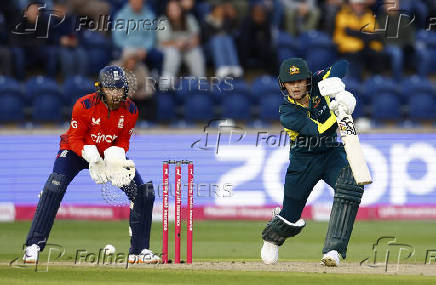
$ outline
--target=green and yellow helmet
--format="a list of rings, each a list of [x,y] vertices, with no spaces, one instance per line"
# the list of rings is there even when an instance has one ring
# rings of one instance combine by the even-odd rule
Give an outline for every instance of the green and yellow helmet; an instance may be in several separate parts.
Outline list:
[[[286,90],[283,83],[296,81],[300,80],[309,79],[308,84],[308,91],[310,94],[311,90],[312,72],[310,71],[307,63],[304,59],[300,58],[291,58],[284,60],[280,66],[278,81],[283,95],[287,97],[287,94],[283,94]]]
[[[312,75],[311,71],[310,71],[307,63],[304,59],[300,58],[291,58],[283,61],[280,67],[279,76],[279,80],[283,83],[287,82],[291,82],[299,80],[306,79],[310,78]]]

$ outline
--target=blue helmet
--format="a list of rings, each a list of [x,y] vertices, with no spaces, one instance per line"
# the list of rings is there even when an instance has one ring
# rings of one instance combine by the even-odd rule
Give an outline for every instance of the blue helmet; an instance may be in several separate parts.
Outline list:
[[[97,86],[99,90],[98,90],[101,95],[103,95],[103,92],[101,88],[124,88],[124,93],[123,100],[126,100],[128,93],[129,88],[127,78],[123,69],[118,66],[112,65],[110,66],[106,66],[100,70],[98,78]]]

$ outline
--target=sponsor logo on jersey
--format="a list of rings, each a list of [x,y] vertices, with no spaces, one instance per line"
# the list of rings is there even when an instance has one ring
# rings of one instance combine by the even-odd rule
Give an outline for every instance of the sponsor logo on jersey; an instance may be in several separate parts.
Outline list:
[[[100,118],[94,119],[96,118],[92,117],[92,125],[100,125],[101,118],[100,120]]]
[[[134,128],[133,128],[129,130],[129,134],[132,135],[134,132]]]
[[[290,75],[298,74],[300,73],[300,69],[299,68],[295,66],[291,66],[290,69]]]
[[[76,120],[72,120],[71,123],[71,127],[73,128],[77,128],[78,126],[77,125],[77,121]]]
[[[123,128],[124,120],[124,116],[120,116],[120,118],[118,122],[118,128]]]
[[[99,133],[97,134],[91,134],[91,138],[93,142],[98,143],[104,142],[111,143],[118,137],[115,134],[111,135],[107,135]]]

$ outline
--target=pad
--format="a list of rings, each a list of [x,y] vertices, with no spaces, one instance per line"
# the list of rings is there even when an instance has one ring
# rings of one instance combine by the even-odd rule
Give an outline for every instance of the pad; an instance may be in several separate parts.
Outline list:
[[[129,251],[130,254],[138,254],[144,249],[149,249],[150,232],[151,228],[152,218],[152,213],[155,196],[153,185],[151,181],[146,183],[139,186],[136,192],[136,196],[132,199],[132,203],[130,212],[129,223],[132,234],[131,237],[131,247]],[[130,183],[134,183],[133,181]]]
[[[67,187],[69,183],[65,175],[56,173],[52,173],[45,184],[31,225],[26,241],[26,245],[29,246],[33,244],[36,244],[43,250],[47,241],[49,234],[54,222],[55,217],[59,208]]]
[[[300,219],[296,223],[292,223],[288,221],[279,215],[276,215],[266,226],[262,233],[263,240],[273,243],[279,246],[281,246],[288,237],[292,237],[300,233],[303,228],[307,225],[305,224],[304,220]]]
[[[358,185],[355,181],[350,167],[346,166],[341,170],[336,183],[336,190],[333,204],[331,212],[328,230],[323,251],[324,254],[332,250],[338,251],[345,260],[346,254],[348,244],[353,228],[354,223],[359,207],[363,193],[364,187]]]

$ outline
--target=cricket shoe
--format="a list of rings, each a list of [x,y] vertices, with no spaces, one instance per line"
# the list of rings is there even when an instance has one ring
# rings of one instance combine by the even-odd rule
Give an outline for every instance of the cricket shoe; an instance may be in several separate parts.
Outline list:
[[[261,250],[261,257],[264,263],[269,265],[270,264],[276,264],[278,261],[278,246],[270,242],[266,241],[265,240]],[[280,207],[277,207],[273,209],[272,214],[272,218],[273,218],[280,213],[281,209]]]
[[[36,244],[32,244],[31,246],[27,246],[25,249],[25,253],[23,257],[24,264],[25,263],[27,263],[32,264],[37,263],[39,255],[40,249],[40,247]]]
[[[325,254],[324,254],[322,259],[321,260],[320,264],[323,265],[330,267],[335,267],[339,266],[340,262],[340,255],[336,250],[332,250]]]
[[[278,261],[278,246],[270,242],[266,241],[265,240],[261,250],[261,257],[263,262],[268,265],[272,264],[276,264]]]
[[[155,264],[160,263],[162,262],[160,257],[152,252],[152,251],[147,249],[143,249],[140,254],[137,255],[133,254],[129,254],[129,256],[128,263],[133,264],[138,263],[143,264],[141,263],[148,264]]]

